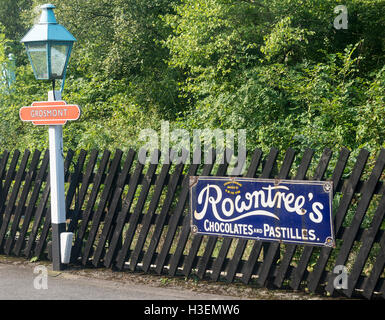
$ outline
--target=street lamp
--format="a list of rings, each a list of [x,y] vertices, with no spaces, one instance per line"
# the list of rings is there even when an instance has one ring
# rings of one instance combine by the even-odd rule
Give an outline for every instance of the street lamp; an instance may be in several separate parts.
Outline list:
[[[64,85],[66,70],[73,44],[77,40],[63,26],[57,23],[53,10],[55,6],[51,4],[45,4],[41,6],[42,12],[39,23],[33,26],[29,32],[24,36],[21,42],[25,44],[26,50],[36,79],[43,80],[52,80],[53,90],[48,93],[48,102],[37,102],[32,105],[48,106],[46,114],[53,114],[54,109],[65,107],[66,103],[63,101],[55,101],[62,99],[61,95]],[[50,181],[52,238],[52,258],[53,270],[62,270],[64,267],[63,263],[67,263],[71,248],[72,236],[74,234],[66,232],[66,221],[65,200],[64,177],[63,144],[62,125],[57,122],[48,122],[41,121],[36,124],[49,124]],[[61,91],[55,91],[55,79],[62,79]]]
[[[63,26],[57,23],[53,10],[55,6],[51,4],[45,4],[41,6],[42,12],[39,23],[34,25],[24,37],[21,42],[25,44],[28,57],[32,66],[35,78],[39,80],[52,80],[54,84],[55,79],[63,79],[62,88],[63,89],[67,66],[71,52],[73,44],[76,40],[74,36]]]

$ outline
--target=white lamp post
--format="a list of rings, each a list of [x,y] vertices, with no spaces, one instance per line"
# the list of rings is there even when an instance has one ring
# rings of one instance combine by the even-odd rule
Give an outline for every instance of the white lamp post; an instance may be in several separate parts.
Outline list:
[[[52,80],[53,90],[48,93],[48,101],[61,100],[61,92],[64,86],[66,70],[73,44],[77,40],[63,26],[57,23],[53,10],[55,6],[51,4],[46,4],[41,6],[42,12],[39,23],[33,26],[21,41],[24,44],[36,78],[40,80]],[[61,258],[60,239],[60,235],[66,231],[66,218],[65,205],[64,182],[63,147],[62,129],[62,125],[49,125],[50,174],[51,198],[52,247],[52,254],[53,270],[63,270],[63,266]],[[55,91],[55,79],[62,79],[61,91]]]

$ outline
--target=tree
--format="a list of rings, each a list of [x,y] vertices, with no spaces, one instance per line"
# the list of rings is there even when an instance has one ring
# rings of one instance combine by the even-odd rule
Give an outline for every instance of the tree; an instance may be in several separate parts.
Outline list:
[[[186,80],[181,87],[185,95],[190,97],[191,107],[179,124],[187,128],[196,128],[204,124],[213,128],[247,128],[249,148],[260,146],[267,149],[274,145],[284,149],[290,146],[299,149],[310,147],[320,151],[326,146],[345,146],[353,149],[357,147],[357,109],[365,100],[365,94],[372,69],[379,66],[363,62],[375,51],[367,47],[363,52],[363,46],[370,33],[348,34],[342,44],[336,45],[339,37],[333,27],[334,1],[314,1],[305,3],[297,1],[247,1],[215,0],[205,1],[185,0],[176,8],[176,14],[167,16],[165,21],[174,29],[165,44],[170,50],[170,65],[184,69]],[[356,1],[347,3],[353,14],[370,9],[376,1],[368,1],[367,6],[361,5]],[[381,32],[374,36],[381,43]],[[360,20],[358,24],[366,23]]]
[[[368,145],[374,151],[382,146],[383,73],[385,40],[384,2],[380,0],[347,0],[349,26],[347,30],[336,30],[333,26],[335,1],[329,0],[304,1],[300,0],[104,0],[93,1],[79,0],[54,0],[58,21],[66,26],[77,38],[70,61],[64,95],[64,99],[82,105],[82,120],[66,125],[64,134],[70,148],[139,146],[138,130],[150,127],[156,130],[162,120],[170,120],[172,128],[181,127],[191,130],[197,128],[247,129],[248,149],[259,147],[267,149],[274,145],[283,149],[290,147],[302,150],[308,146],[321,151],[325,146],[356,148]],[[43,131],[35,130],[33,135],[17,118],[17,113],[10,118],[9,113],[38,98],[43,100],[50,84],[36,81],[19,41],[40,14],[39,7],[44,0],[4,0],[0,6],[0,17],[4,17],[5,53],[16,50],[18,64],[17,77],[14,93],[0,97],[5,118],[14,127],[18,135],[19,146],[40,144],[45,140]],[[11,143],[12,138],[7,136],[5,129],[3,139]]]
[[[6,49],[6,54],[12,53],[15,55],[18,65],[25,64],[27,61],[26,57],[23,55],[24,49],[20,43],[20,40],[26,31],[25,24],[24,26],[23,12],[31,10],[32,0],[2,0],[0,3],[0,21],[3,27],[2,31],[5,37],[8,41]]]

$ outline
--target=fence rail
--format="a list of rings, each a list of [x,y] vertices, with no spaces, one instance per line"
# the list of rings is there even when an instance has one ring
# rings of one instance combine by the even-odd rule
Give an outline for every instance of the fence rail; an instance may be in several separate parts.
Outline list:
[[[308,149],[301,155],[289,148],[281,157],[278,149],[272,148],[266,156],[258,148],[250,155],[244,176],[251,177],[305,180],[332,180],[334,188],[333,211],[337,244],[336,248],[309,246],[191,234],[188,204],[189,176],[196,175],[238,176],[242,173],[237,168],[229,168],[228,157],[217,166],[214,160],[221,155],[213,153],[212,163],[202,164],[157,164],[157,160],[145,165],[137,161],[136,153],[131,149],[124,155],[121,150],[100,152],[96,150],[75,152],[71,150],[66,153],[65,164],[67,230],[75,232],[70,263],[97,267],[103,266],[120,270],[151,272],[173,276],[181,274],[188,276],[193,273],[201,279],[231,282],[236,281],[270,287],[298,289],[321,293],[342,294],[349,297],[360,296],[368,299],[385,297],[385,219],[385,186],[382,180],[385,163],[385,150],[381,150],[376,159],[363,148],[355,159],[351,159],[349,150],[345,149],[334,155],[330,149],[325,149],[317,163],[313,150]],[[5,150],[0,157],[0,254],[44,258],[50,258],[50,250],[49,159],[48,152],[15,150],[12,154]],[[336,289],[334,283],[337,274],[333,272],[338,265],[346,266],[348,273],[347,289]],[[152,156],[154,161],[160,158],[160,151],[155,151]]]

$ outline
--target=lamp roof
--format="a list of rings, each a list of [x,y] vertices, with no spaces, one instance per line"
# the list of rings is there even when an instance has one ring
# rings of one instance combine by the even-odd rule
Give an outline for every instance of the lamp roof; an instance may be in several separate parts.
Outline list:
[[[39,23],[34,25],[22,39],[21,42],[33,42],[56,41],[66,41],[73,42],[77,39],[63,26],[57,23],[53,10],[55,6],[51,4],[46,4],[41,6],[42,12]]]

